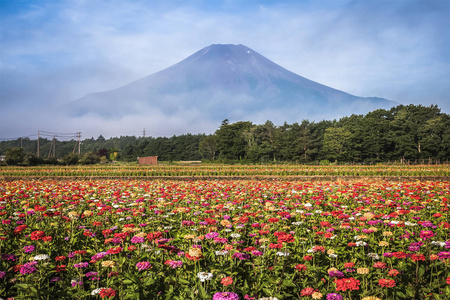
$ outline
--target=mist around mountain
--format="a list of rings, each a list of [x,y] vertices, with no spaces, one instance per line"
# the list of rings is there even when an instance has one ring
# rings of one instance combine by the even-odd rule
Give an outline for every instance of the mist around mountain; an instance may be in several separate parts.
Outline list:
[[[268,120],[281,124],[285,122],[299,122],[305,119],[312,120],[332,119],[355,114],[363,114],[376,109],[389,109],[398,103],[381,98],[354,96],[310,80],[287,70],[244,45],[228,45],[214,44],[204,48],[176,64],[168,68],[113,90],[90,94],[72,102],[64,108],[74,117],[83,118],[99,118],[113,120],[141,120],[146,118],[156,120],[168,126],[184,126],[187,130],[194,123],[219,123],[226,118],[231,121],[248,120],[257,123],[262,123]]]

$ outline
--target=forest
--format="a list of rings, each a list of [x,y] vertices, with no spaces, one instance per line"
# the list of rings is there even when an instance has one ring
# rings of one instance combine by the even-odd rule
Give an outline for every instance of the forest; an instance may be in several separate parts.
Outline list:
[[[447,163],[450,156],[450,116],[434,105],[428,107],[420,105],[399,105],[388,110],[378,109],[363,115],[353,115],[336,120],[324,120],[317,122],[304,120],[299,123],[275,125],[270,121],[260,124],[254,124],[250,121],[242,121],[231,123],[225,119],[213,134],[186,134],[169,137],[145,137],[123,136],[106,139],[101,135],[97,138],[83,139],[79,146],[77,140],[62,141],[39,138],[40,156],[37,156],[37,139],[21,138],[0,142],[0,154],[3,158],[3,164],[14,165],[59,164],[82,164],[105,163],[117,161],[136,162],[138,157],[151,156],[158,156],[158,161],[199,161],[223,163],[262,163],[281,162],[306,164],[347,163],[369,164],[398,161],[412,163]]]

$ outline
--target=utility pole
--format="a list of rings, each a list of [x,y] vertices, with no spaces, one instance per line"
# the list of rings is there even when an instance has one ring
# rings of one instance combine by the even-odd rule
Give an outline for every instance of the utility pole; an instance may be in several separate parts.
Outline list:
[[[37,156],[39,159],[40,153],[39,140],[40,134],[39,130],[38,131],[37,147]]]
[[[146,136],[146,132],[144,127],[143,132],[143,138],[147,137]]]
[[[80,155],[81,154],[80,150],[81,142],[81,132],[76,133],[78,134],[78,154]]]
[[[20,148],[23,148],[22,140],[22,136],[20,139]]]
[[[56,142],[56,138],[54,135],[53,140],[53,158],[55,158],[55,154]]]

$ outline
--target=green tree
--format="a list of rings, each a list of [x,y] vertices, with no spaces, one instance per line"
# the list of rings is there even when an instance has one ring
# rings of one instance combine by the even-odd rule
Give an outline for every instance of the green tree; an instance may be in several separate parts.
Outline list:
[[[325,132],[323,142],[323,150],[325,158],[331,161],[333,160],[338,161],[347,161],[351,160],[350,153],[350,142],[352,135],[350,131],[344,127],[332,127],[326,129]]]
[[[76,165],[79,161],[81,156],[76,153],[71,153],[67,155],[63,158],[63,163],[68,166],[69,165]]]
[[[8,165],[17,165],[22,164],[24,163],[25,155],[24,149],[16,147],[14,148],[7,149],[6,154],[5,160]]]
[[[218,139],[216,135],[210,135],[205,137],[200,141],[199,145],[199,149],[201,153],[205,155],[208,159],[213,160],[214,160],[218,149],[217,141]]]
[[[84,165],[86,165],[95,164],[100,162],[100,158],[97,153],[92,152],[88,152],[83,155],[79,162]]]

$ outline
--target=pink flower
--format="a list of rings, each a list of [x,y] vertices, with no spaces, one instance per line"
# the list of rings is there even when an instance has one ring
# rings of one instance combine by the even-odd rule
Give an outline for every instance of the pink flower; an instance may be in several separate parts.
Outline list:
[[[140,271],[148,269],[152,267],[150,263],[146,261],[143,262],[138,262],[136,265],[136,269],[137,267],[139,271]]]

